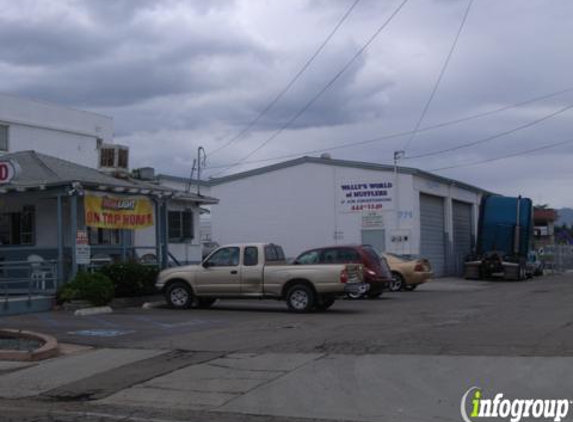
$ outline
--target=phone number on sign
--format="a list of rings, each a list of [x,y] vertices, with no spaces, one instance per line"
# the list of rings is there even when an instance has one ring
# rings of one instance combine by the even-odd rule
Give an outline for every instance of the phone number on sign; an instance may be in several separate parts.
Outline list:
[[[352,211],[375,210],[379,210],[382,209],[383,205],[381,204],[367,204],[365,205],[353,205],[351,208]]]

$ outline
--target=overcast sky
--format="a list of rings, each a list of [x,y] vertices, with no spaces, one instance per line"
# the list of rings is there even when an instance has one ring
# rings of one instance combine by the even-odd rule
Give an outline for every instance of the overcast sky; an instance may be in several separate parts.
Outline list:
[[[556,207],[573,206],[573,143],[471,167],[466,165],[572,139],[573,110],[556,113],[573,103],[573,90],[552,97],[479,118],[418,133],[408,144],[408,136],[389,138],[384,136],[413,129],[435,84],[468,5],[468,0],[409,0],[392,21],[340,77],[295,121],[240,165],[227,170],[219,168],[246,157],[295,116],[339,72],[395,10],[403,0],[361,0],[322,51],[292,87],[249,132],[213,155],[246,127],[292,79],[353,4],[355,0],[186,0],[79,0],[27,1],[0,0],[0,91],[99,112],[114,118],[116,142],[130,145],[131,167],[154,166],[159,172],[188,177],[198,145],[207,150],[207,174],[226,174],[275,162],[264,159],[325,149],[335,158],[391,164],[394,151],[408,148],[402,164],[427,170],[463,165],[436,173],[507,195],[522,194]],[[421,124],[422,128],[489,111],[573,87],[573,2],[569,0],[475,0],[443,78]],[[526,126],[521,130],[466,148],[417,159],[409,157],[462,145]],[[383,139],[347,148],[328,149],[375,138]]]

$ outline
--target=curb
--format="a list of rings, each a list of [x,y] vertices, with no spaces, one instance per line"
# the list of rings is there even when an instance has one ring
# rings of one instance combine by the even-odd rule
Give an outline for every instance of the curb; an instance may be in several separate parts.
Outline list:
[[[89,308],[79,309],[74,312],[74,316],[87,316],[91,315],[104,314],[113,313],[113,311],[111,307],[107,306],[103,306],[101,307],[93,307]]]
[[[0,333],[4,333],[18,337],[43,341],[44,343],[41,347],[30,352],[26,351],[10,350],[0,350],[0,360],[21,361],[34,361],[41,360],[57,356],[59,354],[59,350],[57,340],[52,336],[34,332],[14,329],[1,329]]]
[[[154,309],[165,305],[165,301],[156,301],[152,302],[145,302],[142,306],[141,308],[144,309]]]

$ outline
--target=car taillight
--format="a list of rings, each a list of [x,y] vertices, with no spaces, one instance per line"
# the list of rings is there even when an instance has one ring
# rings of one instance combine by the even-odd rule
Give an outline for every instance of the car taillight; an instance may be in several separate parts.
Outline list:
[[[348,273],[346,269],[345,269],[341,271],[340,276],[340,282],[343,283],[347,283],[348,279]]]
[[[422,263],[417,263],[414,269],[414,271],[418,272],[422,272],[425,271],[424,266]]]
[[[372,277],[376,277],[377,276],[376,272],[368,268],[366,268],[365,267],[364,272],[367,274]]]

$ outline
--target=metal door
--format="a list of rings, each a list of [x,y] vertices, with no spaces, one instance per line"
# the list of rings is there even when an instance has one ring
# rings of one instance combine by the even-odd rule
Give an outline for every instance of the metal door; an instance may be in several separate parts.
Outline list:
[[[385,234],[385,230],[381,229],[382,230],[362,230],[361,235],[362,233],[362,244],[366,244],[370,245],[379,252],[385,252],[386,250]]]

